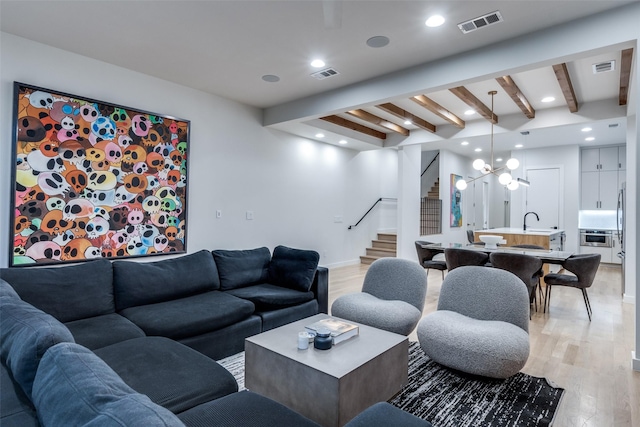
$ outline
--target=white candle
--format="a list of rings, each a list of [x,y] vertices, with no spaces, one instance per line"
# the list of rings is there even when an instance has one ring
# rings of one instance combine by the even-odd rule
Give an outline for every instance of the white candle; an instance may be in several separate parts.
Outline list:
[[[298,337],[298,349],[304,350],[309,348],[309,337],[307,333],[308,332],[299,332]]]

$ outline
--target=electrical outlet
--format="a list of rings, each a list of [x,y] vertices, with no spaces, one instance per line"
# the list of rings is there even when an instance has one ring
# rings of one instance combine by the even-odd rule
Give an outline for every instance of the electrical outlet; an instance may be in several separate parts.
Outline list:
[[[222,216],[222,211],[220,210],[216,210],[216,218],[221,218]]]
[[[254,215],[253,211],[246,211],[246,220],[252,220],[254,219]]]

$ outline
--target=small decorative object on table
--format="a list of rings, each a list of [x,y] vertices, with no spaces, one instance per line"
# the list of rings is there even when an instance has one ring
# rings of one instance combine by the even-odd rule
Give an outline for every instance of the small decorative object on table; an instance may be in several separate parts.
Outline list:
[[[359,334],[359,329],[357,325],[334,318],[326,318],[305,327],[308,331],[317,334],[319,328],[325,328],[329,330],[334,345],[346,340]]]
[[[502,243],[503,241],[503,236],[493,235],[480,235],[479,238],[481,241],[485,243],[485,248],[490,249],[497,249],[497,244]]]
[[[309,345],[309,333],[305,331],[306,332],[299,332],[298,337],[298,349],[303,350],[304,350],[308,349]]]
[[[314,348],[321,350],[329,350],[332,346],[332,341],[331,332],[329,329],[321,327],[317,329],[315,338],[314,339]]]

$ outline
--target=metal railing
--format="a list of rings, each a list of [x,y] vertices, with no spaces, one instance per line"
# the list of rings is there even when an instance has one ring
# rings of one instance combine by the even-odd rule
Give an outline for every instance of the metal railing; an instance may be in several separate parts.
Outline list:
[[[442,229],[442,201],[439,199],[435,199],[425,197],[421,198],[420,219],[420,235],[440,234]]]
[[[349,230],[353,228],[358,226],[362,221],[377,205],[379,203],[382,201],[397,201],[397,199],[395,198],[384,198],[380,197],[382,198],[377,199],[374,203],[364,215],[359,219],[357,223],[348,227]]]

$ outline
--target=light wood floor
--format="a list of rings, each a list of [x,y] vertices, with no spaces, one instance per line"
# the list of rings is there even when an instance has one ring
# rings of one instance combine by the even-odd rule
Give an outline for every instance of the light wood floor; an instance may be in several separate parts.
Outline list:
[[[599,269],[593,285],[588,291],[593,312],[593,320],[589,322],[580,290],[562,287],[554,287],[550,308],[547,313],[533,312],[530,327],[531,352],[523,372],[538,377],[544,377],[566,390],[556,416],[554,427],[590,426],[594,427],[640,427],[640,373],[631,370],[631,352],[634,346],[634,320],[633,305],[621,302],[620,287],[620,267],[603,265]],[[331,269],[329,273],[329,308],[336,298],[347,293],[360,291],[368,265],[353,265]],[[442,280],[440,271],[429,270],[426,303],[423,313],[427,314],[436,310]],[[415,331],[409,336],[409,340],[418,340]]]

